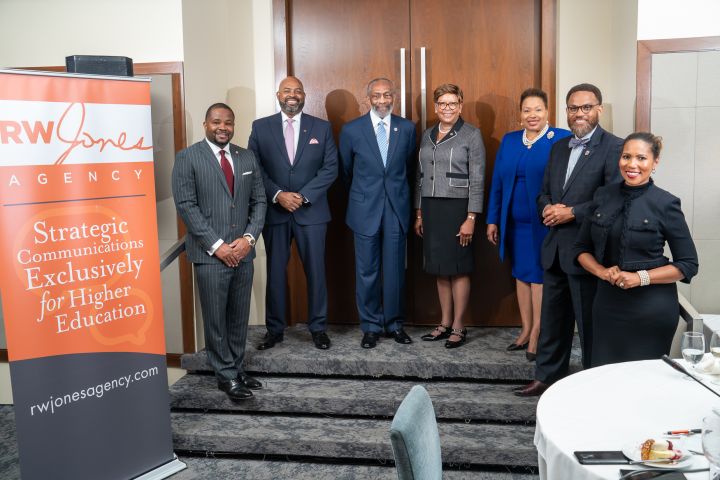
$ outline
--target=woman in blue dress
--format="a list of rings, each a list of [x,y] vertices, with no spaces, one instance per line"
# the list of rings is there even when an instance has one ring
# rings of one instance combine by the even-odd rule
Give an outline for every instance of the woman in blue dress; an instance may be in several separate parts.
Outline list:
[[[530,88],[522,93],[520,99],[520,119],[523,130],[508,133],[504,136],[496,157],[487,213],[487,237],[490,242],[499,246],[499,257],[504,260],[506,254],[510,257],[512,265],[512,275],[516,280],[517,295],[522,324],[521,332],[516,340],[507,347],[507,351],[526,350],[526,358],[530,361],[535,359],[540,324],[543,272],[540,259],[541,248],[547,229],[542,223],[536,209],[536,198],[541,188],[544,172],[552,145],[558,140],[570,135],[570,131],[550,127],[548,121],[548,95],[540,89]]]

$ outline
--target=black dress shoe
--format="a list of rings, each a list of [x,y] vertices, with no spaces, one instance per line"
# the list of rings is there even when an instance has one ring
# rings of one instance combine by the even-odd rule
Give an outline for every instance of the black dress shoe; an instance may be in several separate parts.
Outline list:
[[[313,332],[311,333],[314,344],[316,348],[321,349],[329,349],[331,343],[329,338],[325,331],[320,332]]]
[[[248,375],[243,373],[238,373],[237,380],[243,384],[248,388],[254,390],[262,389],[262,383],[256,379]]]
[[[549,385],[544,383],[537,380],[534,380],[529,384],[519,390],[515,390],[514,393],[516,396],[527,397],[541,396],[549,387]]]
[[[379,337],[378,333],[372,332],[366,332],[363,336],[361,343],[361,347],[366,349],[375,348],[377,344],[378,338]]]
[[[448,339],[445,343],[445,348],[451,349],[452,348],[456,348],[464,344],[466,340],[467,332],[467,328],[459,329],[455,329],[453,328],[450,336],[454,335],[460,337],[459,340],[455,341]]]
[[[230,380],[220,380],[218,383],[218,388],[222,391],[226,393],[230,399],[234,401],[239,400],[245,400],[253,397],[252,392],[242,383],[236,378]]]
[[[392,332],[386,332],[386,336],[394,338],[395,342],[402,344],[408,344],[412,343],[412,340],[404,330],[405,329],[401,328],[397,330]]]
[[[440,324],[433,331],[420,337],[424,341],[437,341],[441,340],[446,339],[450,336],[451,327]],[[439,331],[438,335],[434,335],[432,334]]]
[[[536,353],[534,353],[526,351],[525,353],[527,361],[532,362],[536,360]]]
[[[527,342],[523,344],[512,343],[505,349],[508,351],[512,351],[525,350],[529,347],[529,342]]]
[[[280,343],[284,340],[282,335],[274,335],[268,332],[267,332],[264,337],[262,342],[257,347],[258,350],[264,350],[272,348],[277,344],[275,343]]]

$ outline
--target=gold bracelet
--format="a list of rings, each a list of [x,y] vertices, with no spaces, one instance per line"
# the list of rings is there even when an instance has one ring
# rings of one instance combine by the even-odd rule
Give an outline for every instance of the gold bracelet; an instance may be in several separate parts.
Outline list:
[[[466,217],[469,219],[474,221],[476,218],[476,216],[474,215],[470,215],[470,214]]]

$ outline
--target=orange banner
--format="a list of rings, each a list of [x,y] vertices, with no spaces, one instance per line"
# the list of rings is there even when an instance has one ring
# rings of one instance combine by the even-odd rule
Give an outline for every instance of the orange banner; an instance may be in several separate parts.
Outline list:
[[[76,353],[115,352],[165,353],[153,172],[149,82],[121,81],[0,73],[0,260],[4,268],[0,283],[10,361]]]

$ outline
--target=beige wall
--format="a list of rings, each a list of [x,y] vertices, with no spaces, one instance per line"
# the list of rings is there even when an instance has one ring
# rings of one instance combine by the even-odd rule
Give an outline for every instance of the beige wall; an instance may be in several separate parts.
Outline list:
[[[565,94],[574,85],[585,82],[595,84],[603,92],[604,113],[601,119],[601,125],[619,136],[625,136],[634,130],[637,0],[558,0],[557,83],[557,125],[566,129]]]
[[[638,40],[714,36],[720,35],[720,2],[716,0],[638,0]]]
[[[182,18],[179,0],[125,0],[121,1],[105,0],[0,0],[0,63],[1,67],[50,66],[64,65],[66,56],[75,54],[92,55],[115,55],[132,57],[135,62],[177,61],[183,60]]]

